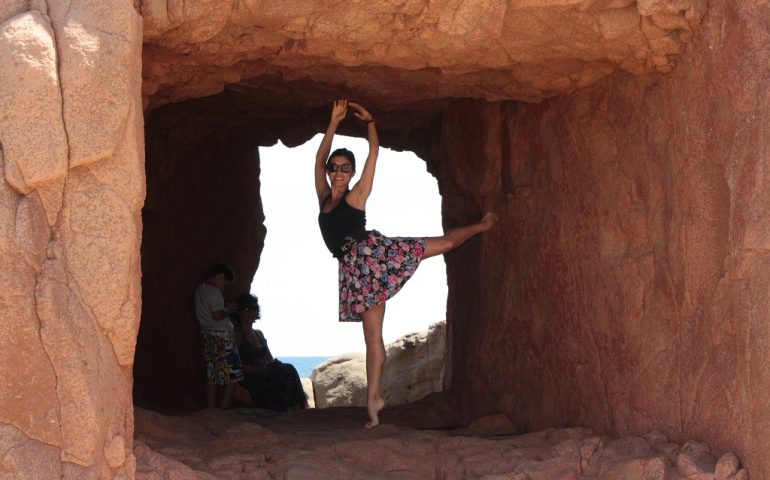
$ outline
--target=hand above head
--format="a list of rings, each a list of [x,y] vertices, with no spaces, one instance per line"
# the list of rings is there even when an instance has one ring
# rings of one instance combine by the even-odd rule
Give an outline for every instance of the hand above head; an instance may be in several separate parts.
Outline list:
[[[373,120],[371,113],[359,104],[350,101],[349,106],[355,109],[353,113],[356,117],[368,123]]]
[[[341,99],[334,102],[332,111],[331,116],[331,121],[339,123],[345,118],[347,112],[348,104],[348,100]]]

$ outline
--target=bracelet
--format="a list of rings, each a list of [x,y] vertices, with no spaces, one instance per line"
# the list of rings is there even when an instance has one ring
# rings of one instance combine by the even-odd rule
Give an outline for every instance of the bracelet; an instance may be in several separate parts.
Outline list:
[[[376,123],[374,119],[373,118],[366,121],[366,123],[367,125],[371,123]]]

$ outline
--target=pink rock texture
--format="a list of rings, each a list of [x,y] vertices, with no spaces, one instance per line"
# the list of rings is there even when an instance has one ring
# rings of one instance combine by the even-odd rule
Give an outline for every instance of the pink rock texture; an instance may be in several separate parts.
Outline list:
[[[592,427],[599,440],[558,434],[559,461],[526,460],[532,478],[575,478],[578,466],[607,477],[630,471],[659,477],[689,438],[709,444],[715,459],[733,450],[745,466],[726,478],[769,478],[770,344],[770,189],[766,172],[770,138],[770,51],[767,1],[665,0],[586,0],[313,2],[112,0],[11,0],[0,3],[0,296],[4,326],[0,334],[0,476],[11,478],[133,478],[137,454],[146,477],[210,475],[248,461],[268,471],[276,457],[251,458],[257,439],[224,465],[191,449],[161,448],[182,440],[149,433],[133,446],[133,398],[154,408],[193,409],[200,404],[200,359],[189,294],[207,266],[217,260],[234,264],[243,290],[257,268],[263,235],[256,147],[280,141],[295,146],[324,127],[330,99],[347,96],[372,107],[385,145],[418,152],[437,177],[444,201],[444,225],[450,227],[476,220],[485,209],[498,210],[500,226],[447,256],[449,367],[444,378],[459,425],[502,412],[518,432],[580,424]],[[414,475],[516,477],[520,456],[491,471],[497,452],[514,452],[511,443],[472,445],[455,438],[427,442],[436,452],[448,445],[466,452],[472,466],[455,462],[440,471],[411,456],[420,444],[387,438],[395,427],[376,431],[377,458],[365,433],[356,429],[336,450],[312,443],[325,457],[335,452],[368,472],[382,462]],[[600,462],[607,450],[642,448],[641,438],[654,452]],[[235,436],[226,415],[200,416],[213,431]],[[217,225],[226,243],[199,232],[200,223]],[[319,467],[313,462],[299,465],[295,476],[313,476]],[[673,442],[635,437],[657,429]],[[149,418],[187,432],[185,425],[148,414]],[[232,449],[211,440],[212,456]],[[627,439],[606,449],[610,433]],[[720,476],[740,467],[717,464]],[[363,134],[348,123],[341,133]]]
[[[770,15],[767,2],[712,3],[699,33],[673,73],[664,77],[633,78],[621,73],[576,93],[537,104],[456,102],[442,119],[442,136],[430,158],[442,184],[446,226],[461,224],[494,207],[501,213],[501,227],[446,258],[450,281],[448,322],[452,338],[452,388],[471,417],[502,410],[524,431],[553,425],[585,424],[604,432],[630,433],[659,428],[679,442],[693,437],[709,443],[717,456],[733,448],[754,477],[770,477],[768,431],[762,426],[768,406],[770,325],[768,240],[770,236],[770,185],[766,173],[770,133],[770,47],[767,26],[761,19]]]
[[[706,9],[706,0],[537,0],[515,1],[476,0],[463,2],[414,0],[354,2],[317,1],[313,2],[246,0],[201,0],[194,2],[142,1],[145,35],[144,95],[151,106],[220,92],[225,85],[261,76],[278,76],[284,81],[306,79],[376,96],[384,106],[394,107],[426,99],[469,97],[491,99],[537,100],[576,90],[620,69],[638,74],[669,71],[697,27]]]
[[[134,476],[132,384],[131,376],[140,305],[140,210],[145,190],[141,97],[141,17],[132,0],[47,2],[33,0],[2,2],[0,9],[0,167],[4,181],[0,183],[0,291],[3,325],[0,342],[0,478],[130,478]]]
[[[510,421],[502,414],[477,419],[469,428],[457,428],[456,419],[441,414],[452,410],[439,395],[425,401],[383,411],[383,423],[372,431],[360,428],[364,408],[338,407],[268,416],[245,410],[231,412],[206,411],[184,416],[166,416],[141,409],[136,409],[136,440],[134,450],[137,461],[137,480],[239,478],[257,479],[280,478],[311,479],[341,478],[372,479],[394,478],[399,479],[575,480],[613,480],[622,479],[669,480],[682,478],[669,459],[640,437],[613,438],[599,435],[586,428],[549,429],[522,435],[510,435]]]

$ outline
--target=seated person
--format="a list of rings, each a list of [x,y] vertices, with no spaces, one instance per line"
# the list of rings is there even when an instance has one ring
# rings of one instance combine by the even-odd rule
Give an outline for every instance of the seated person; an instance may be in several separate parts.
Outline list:
[[[239,350],[245,379],[239,384],[248,391],[251,401],[247,406],[278,411],[297,410],[306,408],[308,404],[298,373],[292,365],[283,363],[273,358],[262,331],[252,329],[254,321],[260,318],[260,310],[257,297],[251,294],[242,294],[235,298],[238,310],[231,317],[235,326],[236,343]]]
[[[234,281],[235,276],[231,267],[225,264],[213,265],[209,271],[204,282],[196,288],[194,296],[196,316],[200,324],[207,379],[206,395],[208,408],[230,408],[236,384],[244,378],[241,363],[235,343],[234,327],[228,316],[234,309],[225,307],[222,293],[228,285]],[[221,401],[216,400],[221,390]]]

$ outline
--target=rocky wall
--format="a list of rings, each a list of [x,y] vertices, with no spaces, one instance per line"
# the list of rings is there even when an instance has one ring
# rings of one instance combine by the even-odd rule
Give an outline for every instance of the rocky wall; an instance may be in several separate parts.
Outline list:
[[[500,227],[446,258],[450,285],[448,319],[452,337],[452,386],[469,418],[502,410],[524,431],[562,425],[589,425],[600,430],[622,434],[660,429],[678,441],[693,437],[710,443],[717,453],[735,449],[755,479],[770,477],[770,429],[767,420],[770,385],[770,177],[768,173],[770,140],[770,44],[769,2],[712,2],[698,35],[671,76],[648,78],[619,74],[572,95],[535,104],[456,102],[444,118],[442,142],[433,147],[444,192],[446,224],[462,223],[487,208],[497,208],[501,215]]]
[[[669,71],[697,28],[706,6],[706,0],[414,0],[372,0],[364,2],[273,0],[201,0],[191,1],[143,0],[141,8],[144,20],[145,62],[143,91],[150,107],[218,93],[226,86],[265,76],[279,77],[283,82],[310,79],[356,99],[377,98],[376,106],[386,110],[400,109],[416,100],[438,100],[448,98],[470,98],[536,101],[580,89],[619,69],[637,74]]]
[[[142,227],[140,213],[145,191],[141,97],[141,62],[142,20],[132,0],[114,0],[107,6],[100,1],[74,0],[68,2],[12,0],[0,3],[0,170],[4,176],[0,188],[0,303],[3,321],[0,345],[0,478],[130,478],[134,477],[132,384],[131,376],[141,300],[139,250]]]
[[[236,271],[236,281],[225,294],[226,299],[249,291],[265,239],[264,216],[259,191],[259,157],[254,138],[234,129],[218,130],[207,125],[187,109],[188,105],[171,105],[152,112],[148,117],[146,131],[147,155],[147,197],[143,211],[144,235],[142,244],[143,296],[142,320],[137,341],[134,397],[137,404],[150,406],[157,409],[190,410],[205,407],[205,371],[197,322],[193,306],[193,292],[213,263],[229,263]]]

